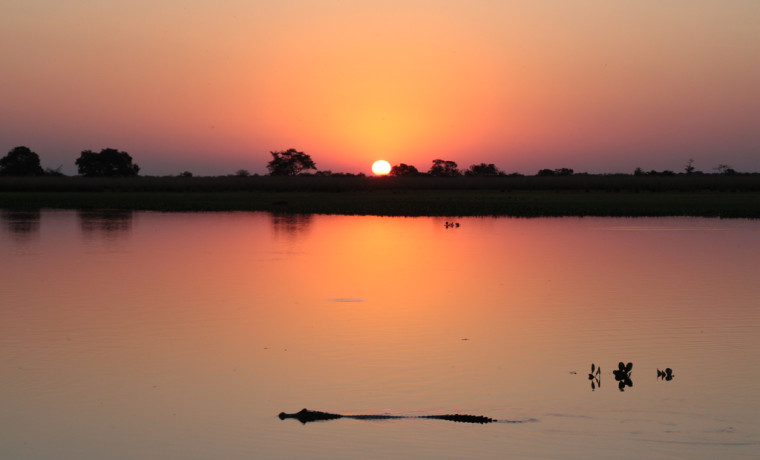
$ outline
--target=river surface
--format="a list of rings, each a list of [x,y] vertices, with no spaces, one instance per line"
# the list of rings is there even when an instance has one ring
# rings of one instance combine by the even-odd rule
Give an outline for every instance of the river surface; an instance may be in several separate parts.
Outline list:
[[[593,458],[758,458],[760,444],[760,221],[681,218],[462,218],[458,219],[272,215],[265,213],[183,213],[46,211],[35,213],[0,212],[0,456],[4,459],[178,459]],[[501,423],[478,424],[415,418],[379,420],[342,419],[302,424],[276,415],[304,408],[343,414],[431,415],[455,413],[490,416]]]

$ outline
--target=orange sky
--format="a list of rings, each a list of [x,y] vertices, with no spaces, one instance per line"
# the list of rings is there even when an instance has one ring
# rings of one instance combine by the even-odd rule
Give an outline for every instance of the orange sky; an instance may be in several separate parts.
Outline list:
[[[634,168],[681,170],[690,157],[698,169],[709,172],[722,163],[741,171],[760,171],[760,2],[753,0],[707,1],[691,0],[617,2],[599,1],[388,1],[288,0],[278,1],[116,0],[110,1],[4,0],[0,17],[0,155],[21,144],[39,153],[44,166],[75,174],[74,161],[82,150],[112,147],[129,152],[145,174],[227,174],[243,169],[264,174],[269,151],[295,148],[310,154],[320,169],[369,173],[371,162],[379,158],[427,170],[435,157],[455,161],[462,167],[487,161],[508,172],[534,174],[538,169],[566,167],[589,172],[632,172]]]

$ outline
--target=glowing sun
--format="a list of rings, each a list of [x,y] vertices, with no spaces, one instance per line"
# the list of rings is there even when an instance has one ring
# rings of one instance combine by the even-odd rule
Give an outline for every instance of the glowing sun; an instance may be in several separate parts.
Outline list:
[[[390,163],[384,160],[378,160],[373,163],[372,168],[372,172],[376,175],[386,175],[391,171],[391,167]]]

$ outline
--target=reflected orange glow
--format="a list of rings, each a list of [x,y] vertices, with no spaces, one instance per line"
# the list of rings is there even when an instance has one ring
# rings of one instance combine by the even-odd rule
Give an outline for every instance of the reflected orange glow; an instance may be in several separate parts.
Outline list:
[[[707,437],[716,443],[698,446],[725,449],[720,433],[704,433],[704,423],[737,425],[737,445],[757,446],[755,426],[758,366],[746,366],[760,345],[755,268],[760,252],[755,221],[680,219],[458,219],[459,227],[445,226],[446,219],[339,216],[276,216],[260,213],[199,214],[119,213],[109,225],[106,213],[42,213],[34,215],[0,213],[0,247],[12,282],[0,289],[0,360],[12,371],[3,380],[4,431],[15,450],[49,432],[65,435],[68,443],[108,453],[114,444],[138,436],[184,446],[190,438],[218,449],[212,440],[225,435],[261,451],[275,452],[274,414],[303,407],[349,413],[479,412],[497,418],[540,418],[540,428],[519,431],[529,441],[544,445],[547,427],[560,433],[546,449],[560,449],[591,433],[603,432],[609,444],[596,443],[588,449],[619,449],[637,442],[628,429],[618,433],[620,415],[635,410],[641,421],[625,419],[632,429],[680,442]],[[619,361],[634,362],[633,387],[622,399],[608,374]],[[591,395],[584,373],[592,361],[604,367],[602,390]],[[655,380],[655,368],[673,367],[677,379],[662,385]],[[503,453],[507,431],[486,441],[485,446]],[[129,457],[143,458],[139,443],[124,442]],[[663,434],[661,425],[650,427],[653,417],[680,430]],[[118,421],[121,430],[102,430],[104,419]],[[580,414],[569,421],[551,414]],[[62,428],[59,414],[66,413],[69,423]],[[554,450],[543,457],[562,456]]]

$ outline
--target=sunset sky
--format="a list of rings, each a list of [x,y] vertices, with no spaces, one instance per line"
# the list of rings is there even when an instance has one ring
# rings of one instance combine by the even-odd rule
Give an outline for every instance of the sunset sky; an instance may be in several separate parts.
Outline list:
[[[502,170],[534,175],[539,169],[566,167],[591,173],[632,172],[636,168],[681,171],[691,157],[697,169],[707,172],[724,163],[739,171],[760,171],[760,0],[517,1],[503,0],[389,0],[381,2],[338,0],[159,0],[3,0],[0,14],[0,157],[21,144],[38,153],[44,166],[75,174],[74,161],[82,150],[111,147],[128,152],[146,175],[177,174],[187,169],[197,175],[231,174],[240,169],[264,174],[270,151],[295,148],[311,155],[320,170],[369,173],[373,161],[382,158],[395,165],[404,162],[426,171],[435,157],[454,161],[464,168],[479,162],[494,163]]]

